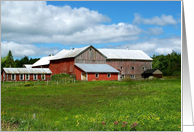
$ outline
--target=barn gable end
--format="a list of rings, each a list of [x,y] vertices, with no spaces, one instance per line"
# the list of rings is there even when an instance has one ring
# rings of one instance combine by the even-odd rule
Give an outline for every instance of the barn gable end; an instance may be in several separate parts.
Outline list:
[[[106,57],[96,49],[92,46],[90,46],[78,55],[75,57],[75,63],[93,63],[102,64],[106,63]]]

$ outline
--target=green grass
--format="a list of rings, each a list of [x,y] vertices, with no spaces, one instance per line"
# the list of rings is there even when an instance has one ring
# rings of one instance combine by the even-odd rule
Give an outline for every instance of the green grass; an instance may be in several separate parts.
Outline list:
[[[110,131],[127,131],[131,130],[144,131],[181,131],[181,78],[164,78],[164,80],[156,79],[149,81],[150,80],[140,81],[104,81],[82,82],[72,81],[72,78],[66,77],[66,82],[62,79],[57,82],[57,77],[51,82],[28,82],[30,85],[26,87],[25,83],[18,82],[14,84],[11,82],[7,82],[1,85],[1,117],[2,121],[11,123],[12,125],[17,124],[17,130],[34,130],[38,131],[40,130],[51,131],[56,130],[61,131],[90,131],[88,130],[97,131],[105,130]],[[35,112],[35,118],[33,117]]]

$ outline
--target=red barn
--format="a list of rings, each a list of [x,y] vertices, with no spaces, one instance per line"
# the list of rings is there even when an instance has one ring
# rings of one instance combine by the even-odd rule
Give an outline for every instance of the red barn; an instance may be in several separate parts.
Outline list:
[[[79,63],[75,63],[75,70],[76,80],[84,80],[88,81],[101,80],[118,80],[118,75],[119,71],[110,66],[111,65],[105,64],[87,64]]]
[[[39,80],[44,81],[49,80],[50,82],[51,78],[51,73],[52,73],[49,68],[3,68],[2,72],[1,73],[1,81],[31,81],[31,80],[35,81]]]
[[[44,57],[32,65],[33,68],[48,68],[52,71],[52,75],[57,74],[64,73],[71,74],[75,74],[75,68],[74,64],[76,63],[87,64],[107,64],[120,71],[119,75],[119,79],[122,78],[128,77],[135,78],[141,78],[141,74],[146,70],[148,69],[152,69],[152,58],[151,58],[141,50],[116,49],[96,49],[92,45],[81,48],[75,48],[71,50],[64,49],[58,53],[54,56],[46,57]]]
[[[71,74],[75,74],[74,71],[74,63],[80,63],[97,64],[105,64],[106,62],[106,56],[105,56],[100,52],[92,46],[90,46],[92,45],[81,48],[75,48],[71,50],[68,50],[64,49],[58,53],[54,56],[48,57],[44,57],[38,61],[34,64],[33,64],[32,68],[38,68],[45,67],[49,68],[52,72],[52,75],[63,73]]]

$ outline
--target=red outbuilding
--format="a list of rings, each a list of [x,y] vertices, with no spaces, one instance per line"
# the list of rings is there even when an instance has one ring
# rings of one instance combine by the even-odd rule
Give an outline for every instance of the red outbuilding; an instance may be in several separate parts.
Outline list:
[[[78,63],[73,64],[75,65],[75,69],[74,69],[75,71],[76,79],[79,80],[93,81],[98,80],[118,80],[118,77],[119,71],[107,64],[90,64]]]
[[[39,80],[44,81],[51,80],[51,73],[52,73],[49,68],[3,68],[3,70],[1,72],[1,81],[31,81],[31,80],[35,81]]]

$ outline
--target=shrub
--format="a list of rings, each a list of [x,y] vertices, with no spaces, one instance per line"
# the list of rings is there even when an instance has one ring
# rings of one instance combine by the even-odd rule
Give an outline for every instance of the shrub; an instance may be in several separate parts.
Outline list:
[[[28,87],[30,86],[30,83],[24,83],[26,84],[23,86]]]

